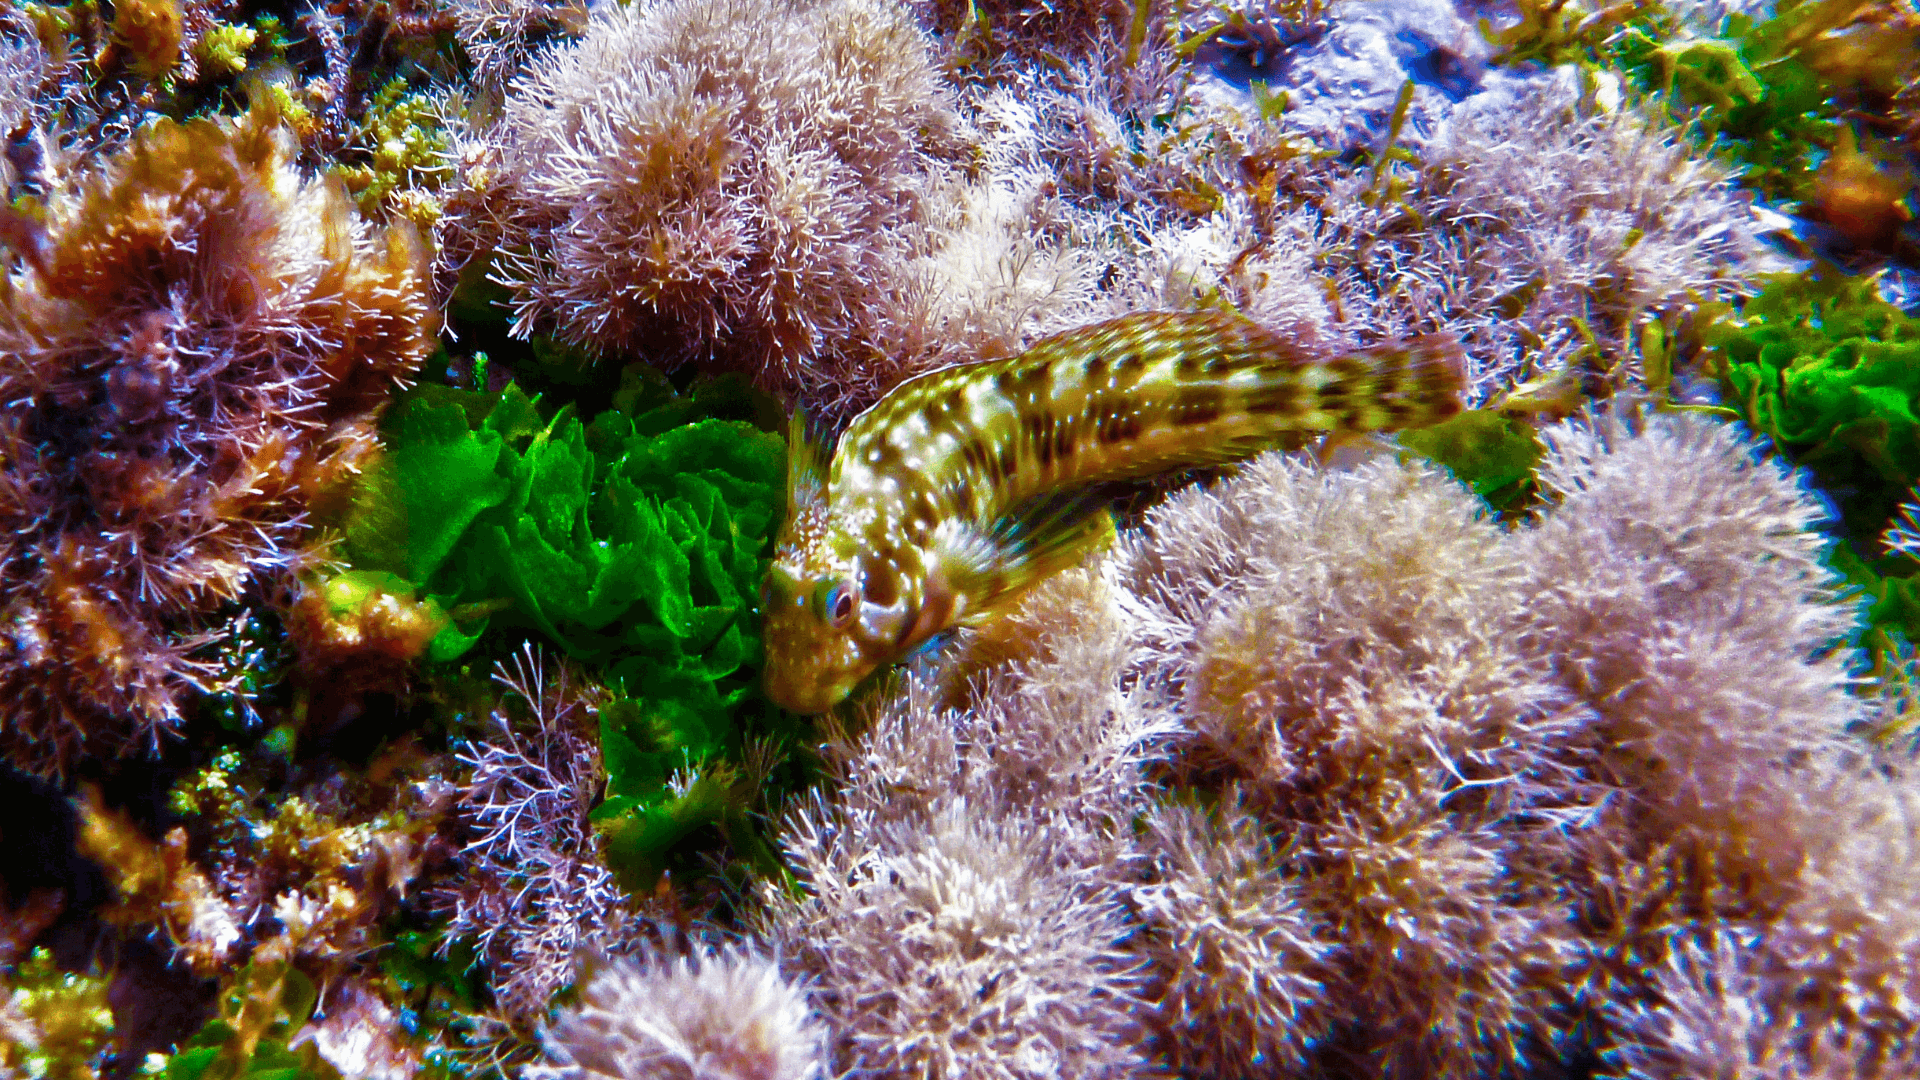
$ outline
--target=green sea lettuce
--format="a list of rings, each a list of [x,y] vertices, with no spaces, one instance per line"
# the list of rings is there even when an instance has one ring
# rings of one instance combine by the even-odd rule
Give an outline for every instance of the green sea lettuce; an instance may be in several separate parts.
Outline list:
[[[398,403],[385,424],[386,455],[364,475],[345,543],[353,568],[398,574],[448,611],[454,621],[430,644],[429,658],[450,661],[474,647],[491,625],[512,625],[539,632],[623,694],[601,710],[601,746],[608,777],[607,798],[594,814],[614,865],[636,883],[657,874],[660,854],[702,825],[720,825],[734,845],[761,860],[743,815],[751,794],[736,790],[745,737],[737,713],[752,695],[761,646],[753,611],[765,555],[784,500],[785,441],[742,421],[697,416],[699,403],[629,379],[611,408],[584,422],[570,405],[544,420],[537,402],[512,385],[494,394],[424,386]]]
[[[377,992],[396,1009],[405,1032],[425,1042],[415,1080],[490,1080],[512,1074],[488,1050],[497,1050],[484,1033],[493,1022],[483,1016],[487,1008],[485,968],[476,956],[471,939],[446,940],[441,929],[408,928],[393,933],[379,953]]]
[[[1747,15],[1729,16],[1716,37],[1695,37],[1660,19],[1629,22],[1610,38],[1602,50],[1606,62],[1622,71],[1641,90],[1657,94],[1703,143],[1717,146],[1739,166],[1742,183],[1772,199],[1800,200],[1808,197],[1814,167],[1840,136],[1840,107],[1833,102],[1833,88],[1794,54],[1793,15],[1757,22]]]
[[[492,617],[535,628],[583,663],[612,665],[616,675],[643,680],[685,677],[707,685],[734,673],[757,655],[757,636],[747,613],[761,572],[761,557],[783,497],[784,442],[743,422],[708,418],[660,430],[611,409],[584,424],[569,406],[543,421],[535,402],[513,386],[494,394],[424,387],[397,404],[384,430],[388,455],[367,473],[345,536],[354,569],[392,572],[408,580],[460,620],[432,644],[434,659],[453,659],[472,647]]]
[[[315,1042],[307,1041],[294,1048],[289,1042],[313,1014],[319,993],[312,980],[282,959],[255,958],[241,969],[219,997],[218,1014],[165,1061],[162,1080],[340,1080],[340,1073],[320,1056]]]
[[[1784,457],[1807,468],[1838,511],[1837,532],[1842,541],[1829,552],[1828,563],[1845,578],[1863,603],[1864,646],[1874,655],[1920,638],[1920,564],[1909,555],[1888,552],[1879,539],[1920,478],[1920,322],[1880,297],[1875,279],[1831,274],[1782,275],[1746,304],[1740,319],[1722,322],[1707,334],[1728,402],[1752,428],[1770,437]]]
[[[1913,405],[1920,394],[1920,323],[1880,297],[1873,279],[1832,275],[1779,277],[1745,306],[1741,319],[1728,321],[1709,332],[1728,401],[1754,429],[1772,438],[1782,452],[1811,471],[1822,488],[1836,499],[1845,535],[1858,540],[1881,533],[1920,476],[1920,420]]]

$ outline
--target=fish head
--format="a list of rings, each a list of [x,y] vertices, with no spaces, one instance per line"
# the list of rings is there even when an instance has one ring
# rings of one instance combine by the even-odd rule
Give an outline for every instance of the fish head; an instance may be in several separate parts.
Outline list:
[[[800,714],[822,713],[837,704],[874,671],[901,658],[942,627],[927,621],[921,583],[903,572],[897,561],[872,552],[814,554],[778,548],[761,593],[766,664],[763,684],[767,697],[779,706]]]
[[[787,710],[804,714],[824,713],[845,698],[877,665],[851,631],[860,599],[854,548],[845,534],[832,527],[825,450],[808,438],[804,416],[797,409],[791,420],[788,442],[788,513],[760,593],[765,661],[762,689],[769,700]]]
[[[857,576],[853,572],[795,573],[795,568],[777,561],[770,568],[762,593],[766,663],[763,684],[766,696],[776,705],[798,714],[823,713],[841,701],[879,665],[856,632],[860,607]]]
[[[880,526],[887,518],[870,499],[830,500],[817,461],[818,452],[806,444],[796,426],[790,451],[789,511],[761,592],[765,662],[763,689],[769,701],[802,715],[822,713],[838,704],[875,671],[903,657],[950,623],[943,621],[956,609],[936,565],[931,574],[921,552],[898,534]]]
[[[857,685],[881,665],[892,661],[900,628],[891,613],[872,603],[871,589],[873,556],[832,512],[817,467],[803,461],[790,475],[789,512],[760,594],[765,662],[763,689],[769,701],[801,715],[823,713],[845,699]],[[811,453],[796,431],[792,446],[810,457]]]
[[[864,551],[850,557],[798,563],[776,557],[762,590],[766,663],[763,684],[766,696],[779,706],[804,715],[825,712],[843,700],[875,670],[898,661],[950,626],[956,605],[938,570],[920,574],[916,561]]]

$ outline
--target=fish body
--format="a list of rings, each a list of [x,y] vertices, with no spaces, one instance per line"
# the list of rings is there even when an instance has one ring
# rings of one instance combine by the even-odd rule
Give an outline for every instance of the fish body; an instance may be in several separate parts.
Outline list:
[[[1449,339],[1431,338],[1328,358],[1313,355],[1241,317],[1210,313],[1139,313],[1055,335],[1014,357],[947,368],[907,381],[853,420],[827,465],[796,429],[790,442],[789,512],[763,591],[766,695],[797,713],[820,713],[838,703],[868,674],[903,657],[940,632],[1003,612],[1036,581],[1073,564],[1112,530],[1097,499],[1075,497],[1095,485],[1243,458],[1296,431],[1361,432],[1423,426],[1457,413],[1464,379],[1458,346]]]

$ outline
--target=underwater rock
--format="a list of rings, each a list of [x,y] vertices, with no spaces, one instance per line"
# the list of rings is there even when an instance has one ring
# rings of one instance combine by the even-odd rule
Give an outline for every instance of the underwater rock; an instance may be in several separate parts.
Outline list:
[[[1214,70],[1227,83],[1244,88],[1257,79],[1269,93],[1285,93],[1287,124],[1336,149],[1379,142],[1404,86],[1413,83],[1406,133],[1416,141],[1440,129],[1453,105],[1482,90],[1487,80],[1509,77],[1487,69],[1491,48],[1471,19],[1450,0],[1348,0],[1329,6],[1321,32],[1250,59],[1224,57]]]

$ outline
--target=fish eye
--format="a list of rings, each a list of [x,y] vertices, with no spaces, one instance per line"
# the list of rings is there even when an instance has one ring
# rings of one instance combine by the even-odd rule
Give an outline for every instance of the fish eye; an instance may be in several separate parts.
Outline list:
[[[834,581],[830,579],[821,582],[816,594],[817,611],[820,617],[835,629],[844,629],[851,624],[857,604],[851,582],[846,580]]]

